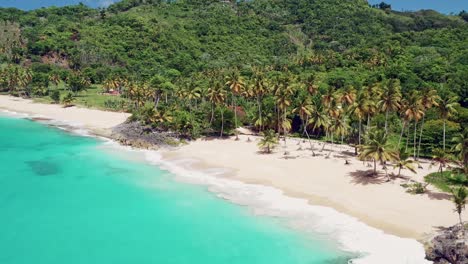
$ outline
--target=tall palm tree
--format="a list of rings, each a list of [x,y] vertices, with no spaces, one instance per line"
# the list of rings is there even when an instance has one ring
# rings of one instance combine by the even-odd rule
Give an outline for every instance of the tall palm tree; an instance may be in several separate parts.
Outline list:
[[[458,213],[459,217],[459,221],[461,226],[463,226],[462,218],[461,216],[462,212],[465,208],[466,200],[468,196],[468,192],[467,192],[465,187],[462,186],[455,190],[452,190],[453,200],[455,207],[455,211]]]
[[[369,102],[367,97],[365,94],[365,92],[361,91],[362,92],[358,93],[357,97],[353,104],[350,108],[350,113],[358,119],[358,145],[361,145],[362,131],[362,120],[364,119],[367,114]]]
[[[455,96],[451,95],[447,93],[442,93],[440,97],[438,108],[439,112],[440,118],[443,119],[443,149],[445,152],[446,146],[446,125],[447,119],[457,112],[456,111],[455,107],[459,104],[457,102],[458,98]]]
[[[253,91],[253,95],[256,97],[256,101],[258,109],[258,118],[259,120],[263,120],[262,115],[262,99],[264,95],[265,95],[267,91],[267,87],[262,75],[258,72],[255,77],[254,76],[253,81],[251,85],[251,90]],[[261,132],[263,128],[263,125],[259,127]]]
[[[436,89],[424,88],[422,92],[421,98],[421,102],[423,109],[424,113],[425,112],[430,109],[434,106],[438,107],[438,100],[440,100],[440,98],[437,93]],[[417,157],[415,158],[419,159],[422,137],[423,130],[425,118],[425,113],[422,117],[418,146],[417,151]]]
[[[409,120],[413,120],[414,122],[414,126],[413,147],[413,158],[416,159],[416,144],[417,124],[418,122],[424,115],[423,107],[422,102],[422,98],[418,91],[413,91],[407,98],[405,104],[406,109],[405,110],[405,114],[408,119]]]
[[[361,152],[358,157],[363,160],[372,159],[374,164],[374,174],[377,174],[377,161],[383,163],[387,161],[391,161],[397,159],[398,154],[395,151],[391,150],[391,146],[387,142],[387,135],[384,131],[375,129],[377,130],[372,130],[368,133],[365,144],[361,148]]]
[[[383,92],[380,99],[378,103],[379,108],[385,113],[385,133],[388,133],[388,117],[390,112],[396,111],[400,108],[401,92],[400,81],[397,79],[392,79],[388,81],[383,86]]]
[[[211,111],[211,115],[210,122],[211,124],[214,118],[214,109],[216,105],[220,105],[221,104],[225,101],[226,95],[222,85],[218,82],[215,82],[208,90],[208,99],[211,103],[212,104]]]
[[[294,91],[294,87],[289,84],[289,80],[281,80],[281,82],[277,87],[276,92],[275,90],[276,103],[278,107],[279,115],[279,117],[282,116],[282,120],[280,122],[278,119],[279,123],[278,128],[283,128],[283,133],[285,141],[287,132],[286,129],[288,126],[288,121],[286,117],[287,117],[288,107],[291,106],[291,98],[289,98],[293,95]],[[278,133],[280,133],[280,130],[278,130]]]
[[[240,95],[245,86],[244,80],[237,70],[233,70],[230,75],[226,77],[226,84],[230,89],[232,93],[233,97],[232,98],[233,102],[235,125],[236,129],[238,127],[237,120],[237,113],[236,96]],[[237,137],[237,132],[236,135]]]

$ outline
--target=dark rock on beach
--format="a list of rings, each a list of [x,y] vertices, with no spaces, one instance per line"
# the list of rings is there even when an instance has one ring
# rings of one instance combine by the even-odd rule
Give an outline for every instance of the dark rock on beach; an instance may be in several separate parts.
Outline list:
[[[143,124],[137,121],[132,121],[121,124],[113,128],[112,132],[111,137],[121,143],[121,144],[138,148],[150,149],[154,149],[163,146],[173,146],[179,144],[179,141],[176,134],[172,132],[164,131],[159,130]]]
[[[467,242],[468,242],[466,234],[467,230],[466,226],[457,225],[452,227],[442,229],[436,236],[431,239],[426,248],[426,258],[432,261],[436,264],[468,264],[468,247]]]

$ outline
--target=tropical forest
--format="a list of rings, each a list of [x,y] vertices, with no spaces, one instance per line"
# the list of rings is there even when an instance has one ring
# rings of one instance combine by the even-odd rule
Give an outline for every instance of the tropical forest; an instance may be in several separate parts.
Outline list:
[[[394,11],[389,4],[371,5],[365,0],[175,0],[124,0],[103,8],[94,9],[82,4],[63,7],[50,7],[27,11],[11,8],[0,8],[0,92],[41,102],[85,107],[132,113],[132,120],[161,131],[171,131],[186,140],[207,136],[214,137],[236,136],[238,127],[247,127],[264,136],[260,145],[270,152],[278,143],[291,137],[319,140],[326,143],[351,145],[361,159],[373,159],[375,171],[377,162],[394,161],[397,166],[414,170],[419,158],[430,158],[441,170],[425,178],[447,192],[454,186],[468,186],[468,13],[444,15],[432,10],[405,12]]]

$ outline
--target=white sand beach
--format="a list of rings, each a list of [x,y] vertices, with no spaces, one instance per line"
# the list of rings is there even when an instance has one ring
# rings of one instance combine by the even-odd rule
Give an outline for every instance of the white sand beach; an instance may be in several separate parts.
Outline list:
[[[271,154],[258,153],[257,137],[250,135],[241,135],[237,142],[235,138],[225,139],[201,139],[180,147],[162,150],[164,159],[173,161],[188,158],[197,160],[199,168],[227,168],[233,171],[225,176],[245,182],[271,186],[284,191],[287,195],[306,199],[312,204],[329,206],[357,218],[365,223],[395,235],[421,240],[439,226],[449,226],[457,223],[458,217],[454,211],[449,195],[440,192],[429,186],[429,192],[422,195],[411,195],[400,185],[410,179],[422,182],[423,176],[438,168],[430,167],[428,160],[422,163],[423,169],[418,169],[417,175],[407,171],[402,171],[404,178],[394,178],[388,183],[385,177],[368,177],[365,172],[371,169],[357,159],[346,154],[355,152],[353,148],[344,146],[334,146],[330,157],[326,158],[330,145],[326,146],[325,151],[321,152],[321,143],[314,141],[313,146],[318,156],[313,157],[309,149],[309,143],[299,139],[287,139],[287,147],[281,140],[281,145]],[[59,105],[33,103],[32,101],[8,96],[0,96],[0,109],[33,114],[86,127],[102,135],[110,131],[110,128],[125,121],[129,114],[102,111],[77,107],[64,108]],[[351,165],[345,165],[345,157],[350,161]],[[286,159],[283,152],[289,152]],[[389,165],[389,173],[394,172]]]
[[[334,146],[330,157],[326,158],[330,144],[326,146],[324,152],[319,152],[322,147],[321,142],[312,143],[318,156],[313,157],[309,148],[309,143],[299,139],[288,139],[286,147],[283,141],[273,154],[263,154],[258,152],[257,142],[259,138],[254,136],[241,135],[237,142],[234,137],[227,139],[198,140],[187,145],[164,152],[164,158],[172,160],[191,158],[199,161],[199,168],[214,167],[233,168],[233,172],[226,176],[248,183],[260,184],[274,187],[284,191],[289,196],[307,199],[311,204],[329,206],[341,212],[351,215],[372,226],[398,236],[423,240],[440,226],[449,226],[457,223],[458,216],[453,210],[453,205],[449,196],[429,186],[427,194],[417,195],[409,194],[400,184],[406,183],[410,179],[423,183],[423,177],[429,173],[437,170],[436,166],[432,167],[428,161],[421,161],[422,169],[418,169],[416,174],[403,170],[401,178],[393,177],[388,183],[383,170],[379,167],[382,175],[378,177],[367,176],[366,172],[373,169],[350,155],[355,150],[348,146]],[[345,157],[350,161],[351,165],[345,165]],[[389,173],[398,173],[389,166]],[[289,152],[286,158],[283,152]]]
[[[0,109],[10,110],[11,111],[31,114],[42,117],[52,119],[87,128],[101,135],[106,135],[110,130],[113,127],[124,122],[131,114],[126,113],[120,113],[77,107],[76,106],[65,108],[61,105],[55,104],[45,104],[35,103],[31,100],[8,96],[4,95],[0,95]]]

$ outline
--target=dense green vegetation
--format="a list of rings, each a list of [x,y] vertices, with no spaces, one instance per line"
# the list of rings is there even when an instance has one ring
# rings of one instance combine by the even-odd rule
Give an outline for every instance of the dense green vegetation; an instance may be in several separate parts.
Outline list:
[[[447,154],[456,145],[450,140],[468,128],[468,25],[463,12],[458,16],[446,16],[430,10],[414,12],[394,12],[385,5],[372,7],[364,0],[264,0],[240,1],[198,0],[194,1],[124,0],[105,9],[92,9],[83,5],[45,8],[26,12],[14,9],[0,9],[0,46],[1,52],[0,90],[18,96],[39,97],[43,100],[133,112],[133,118],[162,129],[174,130],[186,137],[231,134],[237,126],[249,126],[258,131],[272,130],[284,136],[290,134],[360,145],[369,143],[372,126],[385,132],[373,141],[398,149],[402,147],[415,159],[421,156],[431,156],[441,148]]]

